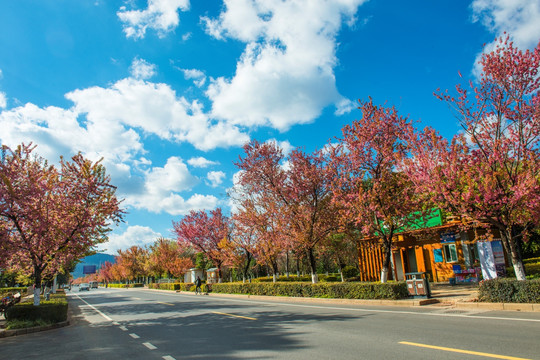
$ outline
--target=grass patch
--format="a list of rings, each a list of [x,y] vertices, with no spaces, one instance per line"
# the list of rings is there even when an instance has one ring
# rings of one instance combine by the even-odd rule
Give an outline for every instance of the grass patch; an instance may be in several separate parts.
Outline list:
[[[54,324],[53,322],[42,320],[44,319],[39,319],[35,320],[14,320],[6,322],[6,330],[12,330],[28,328],[39,326],[46,326]]]

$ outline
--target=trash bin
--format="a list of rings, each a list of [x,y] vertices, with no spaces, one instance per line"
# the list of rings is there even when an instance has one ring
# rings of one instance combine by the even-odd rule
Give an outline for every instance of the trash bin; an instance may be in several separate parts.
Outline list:
[[[406,273],[405,275],[407,287],[409,295],[418,298],[430,298],[431,294],[428,277],[426,272],[416,272],[412,273]]]

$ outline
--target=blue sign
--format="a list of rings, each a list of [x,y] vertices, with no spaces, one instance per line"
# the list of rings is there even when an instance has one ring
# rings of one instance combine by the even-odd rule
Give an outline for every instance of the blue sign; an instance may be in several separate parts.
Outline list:
[[[451,232],[447,233],[441,234],[441,243],[448,243],[457,241],[454,239],[456,238],[455,233]]]
[[[96,265],[87,265],[83,266],[83,274],[92,274],[96,273]]]

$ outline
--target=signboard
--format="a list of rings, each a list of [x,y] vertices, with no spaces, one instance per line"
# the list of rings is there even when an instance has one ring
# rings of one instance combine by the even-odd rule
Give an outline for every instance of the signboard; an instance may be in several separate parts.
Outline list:
[[[491,242],[491,243],[494,259],[497,275],[502,277],[506,275],[506,267],[502,242],[499,240],[495,240]]]
[[[478,241],[477,244],[479,254],[482,273],[484,279],[492,279],[497,278],[497,273],[495,263],[495,258],[493,254],[493,250],[490,242],[486,241]]]
[[[92,274],[96,273],[96,265],[84,265],[83,268],[83,274]]]
[[[455,242],[456,240],[456,234],[452,232],[447,233],[441,234],[441,243],[446,243]]]

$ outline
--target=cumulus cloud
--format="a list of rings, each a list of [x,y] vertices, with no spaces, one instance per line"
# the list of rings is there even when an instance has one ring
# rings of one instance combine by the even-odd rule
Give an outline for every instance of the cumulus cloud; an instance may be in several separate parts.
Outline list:
[[[537,45],[540,38],[540,0],[475,0],[471,5],[473,13],[473,21],[479,21],[491,32],[497,37],[502,36],[505,32],[509,34],[515,45],[522,49],[526,49],[531,48]],[[476,59],[473,73],[478,76],[481,71],[479,63],[482,53],[480,53]],[[495,41],[486,45],[483,52],[491,52],[495,47]]]
[[[7,104],[7,100],[6,95],[4,92],[0,92],[0,109],[6,108]]]
[[[1,143],[14,147],[22,142],[38,144],[37,153],[54,162],[62,155],[67,156],[81,151],[85,156],[95,161],[101,158],[109,173],[121,196],[126,198],[126,205],[154,212],[167,212],[174,215],[183,214],[192,209],[197,210],[214,208],[219,201],[214,196],[194,194],[185,199],[180,193],[192,187],[197,180],[188,172],[186,164],[179,158],[170,158],[163,167],[152,167],[152,163],[145,157],[146,151],[143,140],[148,133],[171,142],[190,142],[195,147],[202,150],[213,149],[217,146],[240,146],[249,140],[249,136],[230,124],[210,120],[197,102],[189,103],[184,97],[177,97],[175,92],[168,85],[127,78],[105,87],[94,87],[75,90],[65,95],[74,105],[67,109],[53,106],[42,108],[30,103],[0,112]],[[200,161],[194,162],[202,166]]]
[[[182,215],[187,213],[191,210],[212,209],[217,205],[218,199],[213,196],[205,196],[196,194],[185,200],[179,193],[189,191],[199,180],[191,175],[185,163],[179,157],[170,157],[164,167],[154,167],[145,174],[144,185],[144,189],[135,194],[128,194],[126,197],[126,204],[138,209],[144,209],[156,213],[165,212],[172,215]]]
[[[190,0],[148,0],[148,7],[143,10],[127,10],[125,6],[121,7],[117,15],[123,23],[123,30],[128,38],[140,39],[145,36],[147,29],[157,30],[158,36],[163,37],[169,32],[173,31],[179,24],[179,18],[178,11],[185,11],[189,10],[190,4]]]
[[[155,75],[156,71],[156,66],[153,64],[151,64],[144,60],[143,59],[135,58],[132,63],[130,68],[130,72],[132,77],[138,80],[146,80],[150,78]]]
[[[136,225],[134,226],[129,226],[122,234],[117,234],[113,233],[109,235],[109,242],[98,245],[98,250],[106,252],[106,253],[116,255],[118,250],[125,250],[132,246],[138,246],[143,247],[151,244],[163,235],[152,230],[151,228],[143,226]]]
[[[277,145],[282,151],[285,156],[286,156],[291,153],[294,148],[294,146],[288,141],[287,140],[283,141],[279,141],[276,139],[270,139],[265,142],[267,143],[273,143]]]
[[[202,106],[198,101],[189,102],[183,97],[178,97],[173,89],[169,85],[161,83],[153,83],[128,77],[119,81],[106,88],[98,87],[76,90],[66,94],[67,98],[75,103],[74,110],[80,113],[84,113],[90,125],[103,128],[113,124],[134,129],[139,129],[148,134],[154,134],[165,140],[191,143],[200,150],[209,150],[218,147],[238,146],[243,144],[249,139],[248,135],[243,133],[239,128],[231,124],[220,121],[212,121],[203,111]],[[111,129],[104,129],[106,133]]]
[[[213,165],[217,165],[220,163],[218,162],[209,160],[203,157],[194,157],[196,158],[192,158],[187,161],[189,165],[194,166],[192,167],[205,168]]]
[[[206,82],[206,76],[202,71],[195,69],[181,69],[181,70],[184,74],[185,79],[189,80],[193,80],[194,84],[198,87],[203,87]]]
[[[224,172],[220,171],[212,171],[207,174],[208,185],[215,188],[222,184],[223,180],[224,179],[226,175]]]
[[[530,48],[537,45],[540,34],[540,1],[536,0],[476,0],[472,2],[473,18],[474,21],[479,21],[492,32],[498,36],[505,32],[509,33],[518,47],[525,48]]]
[[[336,37],[343,23],[353,21],[358,7],[365,0],[344,0],[333,2],[310,0],[291,1],[225,0],[225,9],[217,19],[202,17],[207,33],[218,39],[231,38],[247,43],[244,53],[238,62],[235,75],[230,79],[222,77],[213,80],[205,94],[213,101],[211,116],[226,120],[232,124],[251,127],[268,126],[284,131],[293,125],[310,122],[320,115],[323,108],[332,104],[338,104],[343,112],[343,98],[337,90],[333,70],[337,63],[336,54]]]

